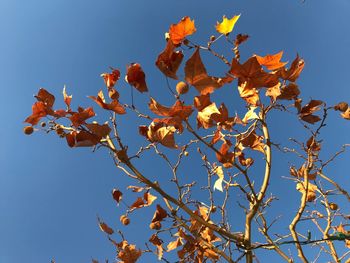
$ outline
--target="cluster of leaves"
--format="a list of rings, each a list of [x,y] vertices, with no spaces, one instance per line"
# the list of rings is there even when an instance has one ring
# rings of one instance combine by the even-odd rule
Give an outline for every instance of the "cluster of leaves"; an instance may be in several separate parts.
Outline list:
[[[139,112],[135,105],[121,104],[116,86],[122,73],[117,69],[111,68],[111,72],[102,74],[108,93],[107,101],[102,90],[95,96],[89,96],[101,108],[112,113],[111,121],[101,124],[89,120],[96,115],[92,107],[71,110],[71,98],[63,89],[63,97],[66,109],[53,109],[55,97],[43,88],[38,91],[31,115],[24,121],[32,125],[25,127],[25,133],[30,134],[43,117],[48,117],[49,126],[44,122],[40,125],[48,131],[55,131],[61,138],[65,138],[70,147],[94,146],[108,148],[113,154],[116,164],[125,174],[144,185],[128,187],[135,193],[142,193],[119,219],[123,225],[130,225],[129,214],[138,209],[152,206],[157,197],[149,192],[154,191],[165,199],[166,209],[158,203],[149,227],[156,232],[148,240],[156,248],[143,250],[130,243],[121,235],[123,241],[117,242],[110,237],[116,232],[98,217],[100,228],[115,246],[119,262],[134,263],[146,252],[155,252],[160,260],[166,260],[163,253],[177,249],[178,258],[183,262],[204,262],[209,259],[215,263],[222,258],[229,262],[236,262],[232,259],[246,257],[248,262],[252,262],[253,250],[259,248],[272,248],[284,259],[290,258],[280,249],[281,237],[275,242],[268,232],[269,227],[263,214],[274,198],[265,198],[270,180],[272,144],[268,128],[267,117],[271,110],[286,111],[293,107],[301,123],[312,134],[306,143],[298,143],[303,154],[286,147],[285,152],[297,153],[304,161],[298,169],[291,165],[290,173],[301,196],[299,209],[289,227],[293,240],[285,243],[295,244],[300,258],[305,262],[306,258],[301,247],[301,241],[296,227],[308,203],[321,200],[327,211],[328,228],[319,230],[330,248],[332,258],[339,260],[332,244],[330,231],[336,210],[341,217],[337,204],[328,201],[328,191],[317,185],[316,180],[320,176],[350,200],[348,193],[323,173],[323,168],[335,158],[323,163],[318,156],[321,149],[320,130],[324,127],[328,111],[332,110],[339,111],[344,119],[350,119],[350,109],[345,101],[329,108],[324,101],[312,99],[305,104],[300,97],[300,90],[296,82],[304,67],[304,61],[298,54],[290,65],[282,60],[283,52],[263,56],[253,55],[244,62],[240,62],[239,47],[249,39],[248,35],[238,34],[233,40],[229,37],[240,15],[229,18],[225,17],[215,27],[220,36],[211,36],[206,46],[194,44],[187,38],[196,32],[195,22],[187,16],[171,26],[166,34],[166,46],[156,59],[155,65],[168,78],[176,80],[176,94],[169,88],[176,100],[172,106],[165,106],[151,96],[148,108],[153,117]],[[180,185],[177,176],[177,169],[191,144],[201,145],[212,151],[214,157],[203,154],[198,145],[198,152],[207,170],[210,184],[212,176],[218,176],[213,184],[208,186],[210,205],[201,205],[199,200],[193,204],[189,198],[193,184]],[[129,156],[140,157],[143,151],[152,149],[171,166],[173,177],[171,181],[175,183],[179,194],[177,198],[146,177],[133,165]],[[149,122],[138,127],[139,134],[150,144],[131,156],[117,129],[117,115],[135,113]],[[246,222],[243,232],[232,233],[226,214],[227,199],[232,188],[238,188],[244,195],[248,205],[243,207],[246,217]],[[248,110],[243,117],[231,115],[225,104],[212,101],[213,93],[225,86],[237,85],[233,83],[237,83],[238,94],[245,103]],[[141,93],[149,93],[145,73],[139,62],[127,66],[125,81]],[[208,52],[228,66],[221,77],[209,75],[201,57],[201,52]],[[265,175],[259,190],[249,176],[250,169],[254,164],[253,151],[264,156]],[[220,224],[212,220],[211,216],[217,209],[212,190],[224,192],[226,197],[220,208],[222,216]],[[233,51],[230,60],[214,51],[213,47],[219,39],[225,39]],[[251,231],[253,218],[260,225],[259,230],[267,240],[266,244],[254,243]],[[166,155],[158,151],[159,144],[176,152],[178,160],[174,166]],[[176,138],[186,132],[194,137],[187,144],[178,145]],[[122,202],[123,192],[115,188],[111,194],[118,205]],[[234,182],[233,170],[247,180],[245,184]],[[167,232],[171,236],[166,248],[160,235]],[[312,211],[319,216],[309,218],[318,226],[318,219],[326,218],[319,212]],[[349,236],[340,224],[335,230],[345,235],[344,240]],[[183,65],[184,77],[180,80],[178,72]],[[193,87],[197,94],[191,98],[188,92]],[[186,51],[192,53],[183,64]],[[194,129],[191,124],[194,119],[197,123]],[[200,130],[207,133],[202,136],[198,134]],[[232,246],[236,248],[236,254],[231,251]],[[185,100],[194,102],[185,104]]]

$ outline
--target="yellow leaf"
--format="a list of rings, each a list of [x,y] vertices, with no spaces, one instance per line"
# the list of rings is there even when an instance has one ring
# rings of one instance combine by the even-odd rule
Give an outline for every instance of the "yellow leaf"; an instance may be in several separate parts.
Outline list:
[[[223,16],[223,21],[221,23],[217,22],[216,28],[217,32],[221,33],[222,34],[228,34],[232,31],[234,27],[236,22],[237,22],[240,17],[240,15],[235,15],[237,16],[234,16],[230,19],[229,19],[225,16]]]

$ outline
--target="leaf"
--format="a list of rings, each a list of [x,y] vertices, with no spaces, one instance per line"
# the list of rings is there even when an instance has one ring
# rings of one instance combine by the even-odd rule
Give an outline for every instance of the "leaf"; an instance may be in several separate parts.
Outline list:
[[[124,114],[126,113],[125,108],[121,105],[117,99],[113,99],[111,103],[109,103],[109,104],[105,102],[104,94],[103,94],[102,90],[100,90],[97,97],[91,96],[88,97],[90,98],[96,102],[101,108],[108,110],[110,110],[118,114]]]
[[[71,147],[90,147],[95,145],[98,144],[101,138],[86,131],[73,131],[65,135],[68,145]]]
[[[120,71],[116,69],[112,69],[112,72],[110,73],[105,73],[101,74],[102,79],[103,78],[106,85],[108,89],[111,88],[113,88],[118,80],[119,80],[120,76]]]
[[[249,36],[250,35],[239,34],[236,36],[235,43],[234,41],[235,46],[239,46],[240,45],[246,41],[248,40]]]
[[[190,116],[193,111],[192,106],[187,106],[183,104],[180,100],[177,100],[173,106],[169,108],[162,105],[155,100],[152,97],[148,105],[150,110],[154,113],[160,116],[169,117],[179,117],[181,120],[185,120]]]
[[[117,189],[113,189],[112,192],[113,199],[117,202],[118,206],[119,204],[122,199],[123,194],[122,193],[121,191]]]
[[[167,44],[165,49],[158,56],[156,63],[155,63],[158,68],[162,73],[168,77],[175,79],[178,79],[176,73],[182,61],[184,56],[182,52],[183,51],[175,51],[175,47],[172,41],[167,41]]]
[[[260,136],[256,134],[254,130],[251,131],[245,134],[243,133],[237,136],[237,144],[239,148],[244,147],[244,148],[248,147],[254,150],[261,151],[259,152],[265,153],[264,148],[265,148],[265,144],[262,142],[263,138],[263,136]]]
[[[174,45],[176,45],[181,44],[184,39],[188,36],[193,34],[196,30],[194,22],[194,20],[192,20],[187,16],[186,16],[182,18],[180,22],[176,24],[172,24],[169,29],[169,35],[170,39]]]
[[[278,83],[274,86],[266,89],[266,91],[265,95],[270,97],[271,98],[273,102],[275,102],[277,98],[281,95],[281,91],[280,88],[281,84],[280,82]]]
[[[121,260],[123,260],[119,263],[135,263],[142,254],[142,251],[138,249],[136,249],[136,246],[132,244],[127,244],[129,243],[125,240],[123,241],[122,242],[121,249],[118,254],[117,257]]]
[[[111,129],[107,123],[101,125],[97,123],[92,123],[90,124],[85,124],[85,125],[89,130],[89,131],[95,135],[96,135],[102,139],[103,138],[107,136],[111,131]]]
[[[145,206],[145,202],[143,198],[142,197],[138,197],[136,201],[130,206],[130,211],[134,211],[133,210],[141,208]]]
[[[223,189],[222,184],[224,179],[224,175],[223,171],[222,166],[218,166],[217,168],[216,166],[215,172],[218,176],[219,177],[215,182],[213,187],[214,191],[216,189],[222,192],[223,192]]]
[[[53,95],[46,90],[42,88],[40,88],[38,93],[35,97],[37,100],[43,102],[46,106],[50,108],[53,107],[55,100],[55,99],[54,95]]]
[[[136,88],[139,92],[143,93],[148,91],[147,85],[145,79],[145,74],[141,67],[141,65],[137,63],[132,63],[127,69],[127,74],[125,78],[125,79],[128,83]]]
[[[222,78],[212,77],[208,76],[207,72],[203,63],[200,56],[199,49],[198,47],[193,54],[185,64],[185,78],[186,82],[187,82],[195,87],[202,96],[209,93],[213,93],[215,89],[222,87],[223,85],[232,81],[234,79],[231,77],[226,77]]]
[[[95,114],[93,108],[91,107],[84,109],[79,107],[78,110],[78,112],[73,113],[69,118],[71,121],[73,126],[77,127],[83,124],[85,124],[85,121],[90,118],[94,116],[95,116]]]
[[[264,66],[269,70],[275,70],[280,68],[286,65],[289,62],[280,62],[281,59],[283,54],[283,51],[280,51],[280,52],[273,55],[271,55],[269,54],[263,57],[256,55],[257,61],[258,61],[260,65]]]
[[[217,22],[216,29],[220,34],[224,34],[226,35],[230,33],[233,29],[236,23],[240,17],[240,15],[236,15],[229,19],[225,16],[223,16],[223,19],[221,23]]]
[[[348,107],[345,112],[342,112],[341,115],[344,119],[350,120],[350,108]]]
[[[239,84],[238,89],[240,96],[243,99],[249,104],[253,106],[255,106],[259,105],[259,95],[257,90],[251,86],[249,84],[246,80],[245,82]]]
[[[72,95],[67,95],[66,90],[66,86],[64,86],[63,90],[62,94],[63,92],[63,98],[68,110],[70,110],[70,104],[72,99]]]
[[[49,112],[47,107],[44,102],[40,101],[36,102],[35,102],[32,107],[32,115],[31,115],[25,119],[25,122],[32,124],[30,125],[35,125],[39,122],[41,118],[47,116]]]
[[[241,64],[234,58],[231,63],[230,75],[231,74],[239,78],[239,84],[246,82],[248,82],[247,86],[252,88],[271,87],[275,86],[278,82],[278,75],[273,73],[268,73],[263,70],[256,57],[257,56],[252,56],[243,64]]]
[[[233,166],[234,159],[235,157],[234,153],[229,151],[232,145],[231,141],[225,139],[219,150],[219,153],[216,153],[216,157],[219,162],[222,163],[225,168],[229,168]]]
[[[255,111],[257,107],[253,106],[250,106],[248,112],[247,112],[242,120],[242,122],[246,124],[251,120],[259,119],[259,117],[255,112]]]
[[[198,112],[197,119],[197,128],[202,127],[205,129],[207,129],[213,126],[213,120],[212,118],[213,114],[220,114],[220,111],[218,110],[216,105],[214,101],[213,103],[212,103],[200,111]]]
[[[164,221],[162,220],[168,216],[168,215],[166,211],[167,210],[165,210],[159,205],[157,205],[156,210],[154,214],[151,222],[153,223],[155,222],[159,222]]]
[[[146,203],[145,206],[150,206],[157,198],[157,197],[153,195],[148,192],[146,192],[143,197]]]
[[[320,109],[320,105],[324,104],[323,101],[317,100],[310,100],[310,102],[303,107],[301,109],[299,115],[302,120],[309,123],[313,124],[321,120],[322,119],[318,116],[312,114]]]
[[[304,195],[306,192],[306,188],[308,188],[307,195],[307,202],[311,202],[315,200],[316,198],[316,193],[315,193],[317,189],[318,189],[316,185],[309,183],[308,184],[308,187],[306,187],[307,185],[305,182],[301,183],[300,181],[296,186],[296,189]]]
[[[174,241],[170,242],[167,246],[167,252],[169,252],[176,249],[177,248],[181,246],[182,246],[182,242],[180,237],[179,237]]]
[[[163,241],[160,239],[159,238],[156,234],[153,234],[151,238],[150,237],[149,241],[158,248],[157,249],[158,260],[161,260],[163,256],[163,253],[164,249],[162,245]]]
[[[106,223],[102,222],[100,218],[98,216],[99,226],[101,230],[102,231],[108,234],[108,235],[112,235],[114,233],[113,229],[109,227]]]
[[[287,85],[282,86],[281,91],[280,89],[281,93],[277,98],[279,100],[289,100],[296,99],[300,93],[298,86],[298,85],[292,82],[291,82]]]
[[[175,143],[174,134],[176,130],[176,128],[172,126],[166,126],[165,127],[163,123],[156,123],[152,122],[148,127],[146,126],[140,126],[139,129],[139,133],[144,136],[151,142],[158,142],[167,147],[172,148],[177,148],[177,146]]]
[[[292,62],[291,66],[287,71],[285,68],[281,68],[278,73],[282,79],[289,80],[289,81],[294,82],[296,81],[303,69],[305,64],[303,59],[300,58],[298,54],[297,56],[293,62]]]

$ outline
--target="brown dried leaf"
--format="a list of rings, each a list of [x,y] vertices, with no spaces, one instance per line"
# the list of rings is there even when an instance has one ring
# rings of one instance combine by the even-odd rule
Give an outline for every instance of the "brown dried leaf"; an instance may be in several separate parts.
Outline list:
[[[214,92],[214,90],[221,87],[225,84],[230,82],[234,79],[230,77],[219,78],[208,76],[207,72],[203,63],[200,56],[199,49],[198,47],[185,65],[185,78],[186,82],[187,82],[195,87],[201,95],[203,95]]]
[[[183,51],[175,51],[175,46],[172,41],[167,41],[167,44],[165,49],[159,55],[155,64],[162,73],[168,77],[175,79],[178,79],[176,73],[181,63],[184,56],[182,52]]]
[[[99,225],[99,226],[101,230],[102,231],[108,234],[108,235],[112,235],[114,232],[112,228],[111,228],[98,217]]]
[[[156,210],[154,214],[151,222],[153,223],[156,222],[160,222],[169,215],[167,213],[160,205],[157,205]]]
[[[123,194],[122,193],[121,191],[117,189],[113,189],[112,192],[113,199],[119,204],[122,199]]]

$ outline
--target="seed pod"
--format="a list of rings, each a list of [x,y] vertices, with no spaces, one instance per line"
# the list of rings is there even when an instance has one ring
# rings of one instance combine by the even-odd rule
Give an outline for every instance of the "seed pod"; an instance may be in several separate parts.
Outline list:
[[[126,216],[128,215],[122,215],[120,218],[121,223],[124,225],[128,225],[130,223],[130,219]]]
[[[329,203],[329,206],[331,210],[337,210],[338,209],[338,205],[335,203]]]
[[[27,135],[29,135],[33,133],[34,129],[32,126],[26,126],[23,128],[23,132]]]
[[[161,229],[161,223],[158,221],[154,222],[153,222],[149,225],[150,229],[157,230]]]
[[[178,82],[176,86],[176,90],[178,94],[186,94],[188,92],[189,88],[188,84],[182,81],[180,82]]]

